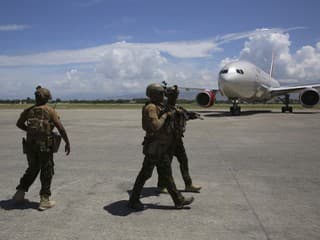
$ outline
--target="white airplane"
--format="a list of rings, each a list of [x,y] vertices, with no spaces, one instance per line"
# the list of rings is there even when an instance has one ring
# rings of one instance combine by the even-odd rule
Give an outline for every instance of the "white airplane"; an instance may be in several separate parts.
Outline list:
[[[272,78],[273,66],[273,60],[271,64],[270,74],[268,74],[250,62],[244,61],[235,61],[224,66],[219,73],[218,84],[218,89],[211,89],[211,90],[196,88],[184,88],[187,90],[202,90],[196,97],[196,100],[199,105],[203,107],[209,107],[213,105],[215,101],[217,92],[231,100],[233,105],[229,108],[232,115],[239,115],[241,111],[239,104],[239,100],[247,102],[265,102],[275,97],[285,96],[281,99],[285,105],[282,108],[282,112],[292,112],[293,110],[292,106],[289,106],[289,93],[300,93],[300,102],[303,107],[310,108],[319,103],[320,97],[319,90],[320,92],[320,84],[295,86],[291,87],[281,87],[278,81]]]

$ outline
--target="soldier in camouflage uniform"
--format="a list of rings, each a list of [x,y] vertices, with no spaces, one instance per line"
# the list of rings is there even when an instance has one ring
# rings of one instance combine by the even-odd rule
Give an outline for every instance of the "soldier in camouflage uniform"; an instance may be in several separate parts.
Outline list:
[[[129,207],[130,207],[136,210],[143,210],[144,206],[139,199],[140,198],[140,194],[145,183],[152,175],[153,170],[156,165],[159,174],[160,175],[164,185],[167,189],[173,200],[176,208],[181,209],[185,205],[189,205],[194,201],[193,197],[188,198],[183,196],[177,189],[172,176],[170,159],[172,154],[172,150],[171,148],[173,137],[171,129],[165,124],[166,120],[171,114],[171,112],[163,112],[164,108],[163,109],[164,88],[159,84],[152,84],[147,87],[146,94],[149,98],[150,101],[146,103],[142,110],[142,127],[147,132],[143,143],[143,152],[145,156],[142,168],[137,177],[129,201]]]
[[[183,141],[184,134],[186,127],[186,121],[191,119],[195,119],[200,117],[200,115],[192,111],[188,111],[181,106],[177,105],[176,103],[179,93],[178,87],[176,86],[166,88],[167,103],[167,107],[170,111],[174,112],[174,119],[172,124],[173,131],[174,133],[173,154],[177,159],[179,163],[182,176],[185,183],[185,191],[190,192],[200,192],[201,187],[192,184],[192,180],[189,173],[188,162],[188,158],[185,149]],[[160,193],[167,193],[167,189],[165,187],[163,180],[158,173],[158,188]]]
[[[24,153],[26,153],[28,162],[28,167],[19,184],[16,189],[18,190],[13,197],[13,200],[18,203],[23,203],[25,200],[25,194],[36,178],[40,171],[40,177],[41,185],[39,210],[45,210],[54,206],[56,202],[49,200],[51,193],[50,188],[52,179],[54,172],[53,151],[57,151],[56,147],[60,142],[62,136],[66,144],[65,149],[66,154],[69,155],[70,151],[70,145],[67,134],[55,110],[46,104],[52,98],[49,90],[40,86],[38,86],[35,93],[36,104],[23,111],[18,120],[16,126],[26,132],[27,138],[23,142]],[[54,135],[52,130],[55,126],[57,128],[61,136]]]

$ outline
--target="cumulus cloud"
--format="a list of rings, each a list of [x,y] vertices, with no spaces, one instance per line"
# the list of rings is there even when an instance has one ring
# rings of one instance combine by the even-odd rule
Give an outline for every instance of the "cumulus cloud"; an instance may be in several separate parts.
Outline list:
[[[235,33],[231,33],[221,36],[217,36],[216,39],[217,45],[221,45],[229,42],[232,41],[249,38],[262,35],[267,35],[275,33],[286,33],[294,30],[305,29],[304,27],[295,27],[293,28],[273,28],[267,29],[269,28],[263,28],[257,29],[253,31],[248,31]]]
[[[113,49],[118,48],[132,49],[133,52],[136,49],[140,49],[148,51],[150,49],[154,49],[168,54],[174,57],[181,58],[197,58],[209,56],[211,52],[218,49],[213,41],[193,41],[187,42],[173,42],[151,43],[133,43],[119,42],[111,44],[102,45],[97,47],[75,50],[62,50],[43,53],[20,56],[0,56],[0,66],[13,66],[36,65],[60,65],[74,63],[88,63],[100,61],[101,57],[108,53]]]
[[[40,66],[31,66],[20,67],[8,68],[4,67],[0,68],[0,72],[6,72],[9,74],[2,75],[3,81],[12,83],[12,87],[7,87],[0,89],[0,97],[8,97],[23,96],[27,90],[32,94],[35,86],[39,84],[36,79],[45,79],[40,83],[51,89],[54,97],[71,98],[93,98],[126,97],[133,96],[140,97],[144,97],[144,89],[149,83],[166,81],[170,84],[177,84],[185,86],[192,86],[196,83],[198,87],[208,87],[212,86],[213,79],[217,79],[215,73],[209,70],[197,68],[190,63],[177,61],[173,61],[162,53],[168,51],[185,56],[183,52],[173,48],[173,45],[167,44],[152,44],[152,47],[143,45],[135,45],[124,43],[119,43],[107,48],[103,48],[103,51],[95,51],[99,56],[90,55],[83,52],[75,54],[84,59],[95,59],[95,61],[89,65],[85,64],[72,64],[73,66],[68,69],[68,65],[64,67],[66,71],[58,73],[55,71],[61,67],[57,66],[46,67]],[[51,53],[50,56],[38,56],[36,61],[41,61],[59,62],[59,54],[55,54]],[[29,88],[21,87],[24,84],[29,84]],[[26,77],[31,78],[35,80],[25,81]],[[192,51],[192,55],[199,54]],[[53,68],[52,72],[49,71]]]
[[[32,26],[26,25],[22,25],[12,24],[10,25],[0,25],[0,31],[19,31],[27,29],[31,27]]]
[[[0,66],[13,66],[36,65],[60,65],[74,63],[85,63],[98,62],[104,54],[115,48],[129,48],[134,49],[138,48],[147,50],[150,49],[155,49],[161,52],[167,53],[173,57],[180,58],[201,58],[211,56],[214,52],[222,50],[219,46],[224,43],[249,37],[253,37],[264,33],[277,32],[283,32],[288,30],[274,29],[259,29],[253,31],[229,34],[212,39],[193,41],[159,42],[161,43],[128,43],[124,41],[111,44],[100,45],[100,46],[89,48],[73,50],[60,50],[35,54],[16,56],[10,56],[0,55]]]
[[[124,97],[128,97],[132,96],[139,97],[144,97],[145,86],[155,81],[159,83],[163,81],[173,84],[177,84],[186,86],[190,86],[196,79],[198,87],[212,86],[212,81],[215,77],[215,73],[208,70],[200,70],[188,64],[177,63],[173,63],[163,56],[159,50],[154,49],[128,48],[121,47],[108,50],[96,65],[94,72],[89,72],[79,69],[71,69],[65,73],[63,77],[52,86],[59,94],[71,96],[76,94],[93,98]]]
[[[291,52],[291,42],[289,33],[281,32],[260,32],[262,33],[249,36],[248,40],[244,42],[244,47],[241,51],[238,57],[230,58],[226,58],[221,61],[221,66],[227,63],[238,59],[247,60],[254,63],[267,72],[269,72],[272,55],[273,53],[275,57],[275,69],[274,76],[285,82],[315,82],[320,80],[319,72],[320,74],[320,41],[314,46],[303,46],[295,52]]]
[[[25,96],[26,92],[33,94],[35,85],[41,84],[51,89],[54,97],[71,98],[97,98],[120,97],[144,97],[144,90],[146,85],[152,82],[160,82],[165,81],[184,86],[206,88],[216,87],[216,73],[213,67],[209,69],[198,64],[193,64],[196,58],[204,58],[212,56],[215,52],[220,50],[220,46],[231,41],[242,39],[247,39],[238,57],[224,59],[221,64],[240,58],[255,62],[259,66],[268,71],[272,49],[276,52],[276,75],[288,78],[296,75],[310,79],[319,73],[319,63],[320,41],[315,47],[309,46],[302,47],[294,54],[290,54],[290,45],[289,34],[286,29],[260,29],[252,31],[240,33],[234,33],[207,40],[151,43],[135,43],[119,42],[90,48],[74,50],[63,50],[20,56],[0,56],[0,70],[1,76],[0,83],[2,87],[0,91],[0,98]]]

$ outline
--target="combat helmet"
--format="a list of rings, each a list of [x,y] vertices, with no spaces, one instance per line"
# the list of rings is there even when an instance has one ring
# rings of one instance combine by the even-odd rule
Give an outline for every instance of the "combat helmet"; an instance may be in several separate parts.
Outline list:
[[[47,102],[52,99],[52,97],[50,91],[48,89],[44,88],[39,85],[40,86],[37,86],[35,94],[36,98],[37,98],[37,97],[41,99],[41,101]]]
[[[161,84],[153,83],[149,85],[148,85],[146,89],[146,96],[150,98],[151,97],[156,96],[163,95],[164,91],[164,87]]]
[[[176,85],[171,86],[173,87],[167,87],[166,90],[166,94],[167,98],[169,96],[173,96],[177,97],[179,94],[178,86]]]

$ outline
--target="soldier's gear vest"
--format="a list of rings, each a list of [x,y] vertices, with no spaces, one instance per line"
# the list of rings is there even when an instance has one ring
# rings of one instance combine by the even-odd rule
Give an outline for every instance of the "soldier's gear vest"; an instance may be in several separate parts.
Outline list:
[[[146,108],[151,104],[152,104],[156,107],[157,117],[159,118],[167,111],[169,111],[164,108],[164,106],[159,104],[155,104],[151,102],[147,102],[143,108],[142,111],[142,129],[146,131],[147,135],[157,136],[162,135],[166,135],[171,133],[171,129],[166,125],[163,126],[157,131],[152,130],[151,122],[149,121],[152,119],[148,119]]]
[[[172,141],[172,129],[167,122],[168,118],[167,117],[166,121],[160,129],[156,130],[156,131],[152,129],[150,120],[152,120],[148,118],[148,110],[145,109],[150,105],[148,104],[152,104],[155,106],[149,106],[152,107],[156,107],[157,115],[158,118],[160,118],[162,114],[163,110],[163,106],[161,105],[157,105],[150,102],[147,102],[143,108],[142,111],[142,126],[145,131],[146,131],[146,135],[142,144],[144,146],[143,151],[144,154],[148,155],[152,155],[158,157],[167,151],[168,146]]]
[[[169,129],[171,129],[172,132],[175,138],[183,137],[183,133],[185,132],[186,128],[186,124],[187,118],[185,109],[178,105],[174,105],[176,106],[167,106],[167,108],[169,108],[172,113],[172,115],[169,119],[168,118],[166,123]]]
[[[35,106],[28,111],[27,118],[27,142],[26,140],[27,147],[27,151],[31,151],[50,152],[52,151],[53,141],[53,136],[52,131],[54,127],[53,122],[51,121],[49,112],[41,107]]]
[[[201,118],[200,114],[197,113],[192,111],[189,111],[185,109],[181,106],[179,105],[174,105],[176,106],[172,107],[175,111],[173,112],[175,113],[174,120],[174,132],[177,138],[178,137],[183,137],[183,135],[186,129],[186,123],[188,120]]]

